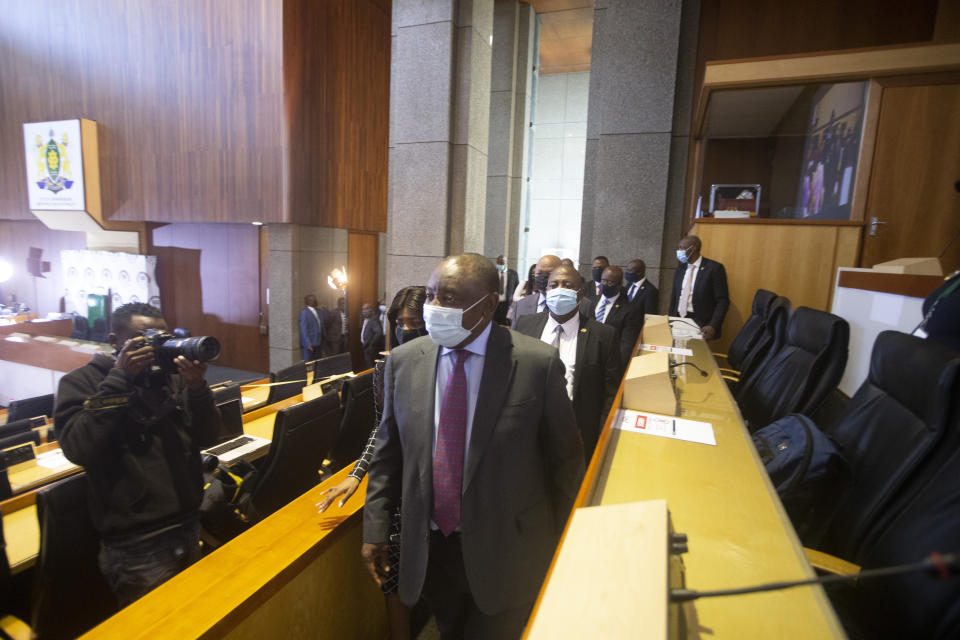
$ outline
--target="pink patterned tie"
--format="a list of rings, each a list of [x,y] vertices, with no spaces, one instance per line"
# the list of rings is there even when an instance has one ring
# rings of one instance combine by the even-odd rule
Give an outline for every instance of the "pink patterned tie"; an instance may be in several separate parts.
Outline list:
[[[433,465],[433,521],[445,536],[450,535],[460,523],[461,495],[467,416],[467,385],[464,363],[470,355],[469,350],[454,350],[456,361],[452,375],[448,378],[442,400]]]

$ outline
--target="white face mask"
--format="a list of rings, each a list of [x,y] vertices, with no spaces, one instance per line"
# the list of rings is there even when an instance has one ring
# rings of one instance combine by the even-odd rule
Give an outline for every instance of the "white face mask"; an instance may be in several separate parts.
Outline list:
[[[465,309],[443,307],[430,304],[424,304],[423,311],[423,317],[426,329],[433,343],[449,348],[453,348],[466,340],[472,332],[483,320],[482,316],[472,328],[467,329],[462,326],[463,314],[468,311],[484,300],[485,295]]]
[[[548,290],[546,294],[546,305],[555,315],[562,316],[571,312],[577,305],[577,292],[569,289],[559,287],[557,288]]]

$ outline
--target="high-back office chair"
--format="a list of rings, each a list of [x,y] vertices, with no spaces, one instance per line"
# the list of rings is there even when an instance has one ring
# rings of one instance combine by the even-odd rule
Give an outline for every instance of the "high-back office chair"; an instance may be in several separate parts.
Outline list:
[[[89,334],[89,340],[96,342],[106,342],[108,333],[108,328],[106,319],[102,317],[99,317],[94,319],[92,327]]]
[[[781,296],[777,296],[762,309],[764,314],[761,320],[759,334],[753,342],[752,346],[741,356],[734,357],[734,361],[738,361],[738,366],[734,366],[730,360],[732,369],[721,369],[723,376],[733,390],[741,380],[748,380],[757,369],[761,367],[767,358],[776,353],[783,347],[786,342],[787,328],[790,316],[791,305],[788,298]]]
[[[306,364],[302,361],[295,364],[270,374],[270,383],[286,382],[288,384],[280,384],[270,387],[267,404],[271,404],[300,394],[306,383]]]
[[[717,357],[724,357],[732,370],[741,371],[744,359],[749,353],[763,334],[764,323],[768,315],[769,307],[777,297],[775,293],[764,289],[758,289],[753,298],[751,314],[747,319],[731,343],[727,354],[713,354]]]
[[[313,379],[315,382],[327,377],[352,372],[352,360],[349,352],[337,354],[318,359],[314,363],[314,374]]]
[[[243,434],[242,407],[242,397],[240,385],[231,382],[219,385],[212,390],[214,401],[221,413],[221,424],[217,442],[221,442]]]
[[[99,537],[88,514],[86,476],[81,473],[39,489],[36,496],[37,514],[40,526],[40,549],[37,561],[31,626],[39,639],[75,638],[104,620],[117,611],[117,603],[98,567]]]
[[[889,639],[916,638],[946,640],[960,637],[960,576],[940,580],[929,572],[915,572],[881,579],[860,581],[855,587],[843,589],[832,596],[839,615],[851,638]],[[942,464],[934,465],[915,491],[908,491],[890,510],[897,515],[875,535],[868,536],[870,543],[857,558],[862,570],[918,562],[932,551],[951,552],[958,550],[960,539],[960,449],[954,449]]]
[[[30,431],[35,426],[40,426],[41,422],[39,420],[35,421],[28,418],[23,418],[0,426],[0,438],[16,435]]]
[[[8,422],[12,422],[32,417],[41,416],[53,417],[54,407],[54,394],[46,394],[40,396],[24,399],[11,401],[8,407]]]
[[[785,345],[767,358],[752,374],[737,385],[735,396],[747,425],[754,430],[794,412],[810,415],[817,409],[831,390],[839,383],[846,365],[849,339],[849,325],[845,320],[833,314],[800,306],[792,315],[788,324]]]
[[[957,448],[960,434],[956,420],[950,420],[960,401],[960,355],[936,343],[893,331],[885,331],[878,336],[874,345],[868,377],[848,404],[844,417],[829,433],[851,468],[851,481],[839,496],[836,511],[829,522],[820,527],[817,549],[845,559],[856,559],[870,529],[881,525],[888,516],[890,502],[928,461],[937,448],[947,444],[951,452]]]
[[[73,328],[71,334],[71,339],[82,340],[88,340],[89,338],[90,329],[88,319],[84,316],[74,314],[73,319]]]
[[[36,445],[40,445],[40,432],[29,430],[12,435],[0,438],[0,450],[31,442],[32,442]]]
[[[369,371],[344,381],[340,391],[343,412],[335,443],[328,457],[331,461],[330,471],[335,472],[359,458],[374,426],[376,413],[375,408],[373,382],[373,371]]]
[[[266,517],[317,484],[321,479],[319,473],[325,456],[334,443],[340,421],[340,403],[337,391],[332,391],[318,398],[283,409],[277,413],[271,444],[265,463],[251,494],[249,514],[254,521]]]

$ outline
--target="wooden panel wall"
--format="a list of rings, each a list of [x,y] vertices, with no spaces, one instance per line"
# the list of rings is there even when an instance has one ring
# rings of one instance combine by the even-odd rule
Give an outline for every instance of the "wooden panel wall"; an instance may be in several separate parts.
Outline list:
[[[86,234],[80,232],[52,231],[36,219],[19,221],[0,221],[0,257],[10,263],[13,268],[13,277],[6,283],[0,284],[0,295],[5,302],[12,293],[17,301],[24,302],[36,313],[41,315],[60,311],[60,302],[64,288],[60,258],[60,251],[65,249],[86,250]],[[33,278],[26,269],[26,260],[31,247],[41,248],[42,260],[51,262],[51,271],[40,278]]]
[[[261,295],[258,285],[260,273],[260,245],[258,228],[249,224],[173,224],[154,229],[152,254],[158,256],[157,277],[165,319],[171,328],[178,326],[190,329],[193,335],[211,335],[219,339],[223,348],[217,365],[259,372],[269,372],[268,338],[259,334]]]
[[[932,38],[937,15],[938,0],[916,0],[909,2],[898,0],[809,0],[805,2],[786,2],[779,0],[704,0],[701,4],[700,35],[698,65],[701,69],[704,61],[757,57],[927,41]]]
[[[0,40],[0,206],[0,217],[27,217],[21,122],[85,117],[99,122],[104,214],[114,220],[193,221],[282,221],[283,112],[281,4],[267,0],[141,2],[137,0],[37,0],[27,3],[4,3]]]
[[[699,236],[703,243],[702,255],[723,263],[727,274],[731,305],[723,325],[723,338],[710,346],[714,351],[726,352],[730,343],[751,313],[753,297],[759,287],[790,298],[793,308],[803,306],[829,311],[836,268],[856,266],[861,226],[802,223],[699,221],[691,232]]]
[[[285,0],[283,4],[284,62],[289,169],[286,178],[290,222],[365,231],[386,231],[391,5],[390,0]]]
[[[359,233],[351,232],[348,237],[348,291],[347,300],[349,324],[349,348],[352,355],[355,372],[366,369],[362,346],[360,340],[360,332],[362,321],[360,314],[362,303],[376,304],[378,300],[377,286],[378,264],[378,236],[373,233]]]

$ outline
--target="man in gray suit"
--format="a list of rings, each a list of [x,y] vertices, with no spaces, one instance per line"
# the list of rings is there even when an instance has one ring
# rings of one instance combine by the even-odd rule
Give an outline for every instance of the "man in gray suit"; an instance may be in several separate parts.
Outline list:
[[[518,318],[523,315],[540,313],[545,310],[545,299],[547,283],[551,273],[562,262],[558,256],[548,254],[541,257],[536,264],[534,274],[536,292],[519,300],[515,304],[511,328],[516,329]]]
[[[583,449],[566,389],[563,365],[555,348],[491,323],[498,303],[498,273],[489,260],[473,253],[444,259],[428,281],[424,320],[429,334],[393,349],[384,376],[384,411],[368,476],[362,555],[374,580],[381,584],[387,572],[387,543],[391,513],[402,503],[399,596],[410,606],[422,596],[436,617],[443,638],[511,638],[520,636],[548,567],[584,473]]]

